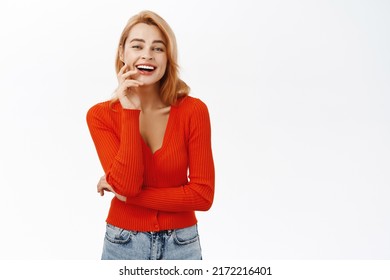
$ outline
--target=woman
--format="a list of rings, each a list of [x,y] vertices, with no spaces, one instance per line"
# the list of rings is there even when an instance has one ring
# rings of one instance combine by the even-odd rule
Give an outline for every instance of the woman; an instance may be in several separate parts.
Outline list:
[[[102,196],[107,191],[114,194],[108,215],[102,259],[202,259],[197,226],[197,221],[194,211],[208,211],[212,205],[214,194],[214,166],[211,147],[211,133],[209,115],[206,105],[198,99],[188,96],[189,88],[178,76],[177,53],[175,36],[168,24],[158,15],[149,11],[143,11],[129,20],[121,35],[117,52],[116,67],[118,85],[113,99],[93,106],[87,113],[87,123],[105,174],[98,183],[97,190]]]

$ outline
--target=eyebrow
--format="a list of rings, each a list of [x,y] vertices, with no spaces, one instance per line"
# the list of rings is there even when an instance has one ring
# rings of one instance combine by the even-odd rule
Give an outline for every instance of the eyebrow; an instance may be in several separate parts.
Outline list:
[[[135,41],[137,42],[141,42],[145,43],[145,40],[137,38],[135,38],[131,40],[130,43]],[[155,40],[151,43],[153,44],[156,43],[160,43],[164,45],[165,46],[166,46],[165,42],[162,40]]]

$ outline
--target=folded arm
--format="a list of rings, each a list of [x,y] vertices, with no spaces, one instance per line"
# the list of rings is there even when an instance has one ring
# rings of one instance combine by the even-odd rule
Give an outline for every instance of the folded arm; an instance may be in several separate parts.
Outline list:
[[[132,197],[137,195],[141,191],[143,179],[143,163],[141,141],[139,133],[139,110],[130,110],[124,109],[121,113],[121,132],[119,137],[114,131],[111,124],[109,124],[110,120],[108,111],[110,108],[102,106],[98,104],[89,110],[87,116],[87,123],[99,157],[100,161],[105,172],[105,179],[115,192],[126,197]]]

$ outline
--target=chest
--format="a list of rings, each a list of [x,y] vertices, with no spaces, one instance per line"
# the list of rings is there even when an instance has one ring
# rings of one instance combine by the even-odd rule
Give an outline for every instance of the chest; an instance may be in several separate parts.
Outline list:
[[[150,149],[153,154],[162,147],[164,140],[165,135],[168,130],[170,112],[168,110],[159,112],[141,113],[140,115],[139,122],[140,133],[145,143]]]

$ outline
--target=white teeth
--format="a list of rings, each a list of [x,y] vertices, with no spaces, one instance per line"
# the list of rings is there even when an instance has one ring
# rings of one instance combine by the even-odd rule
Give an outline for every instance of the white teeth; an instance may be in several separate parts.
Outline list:
[[[152,66],[146,65],[138,65],[137,68],[143,70],[143,69],[146,70],[152,70],[156,69]]]

